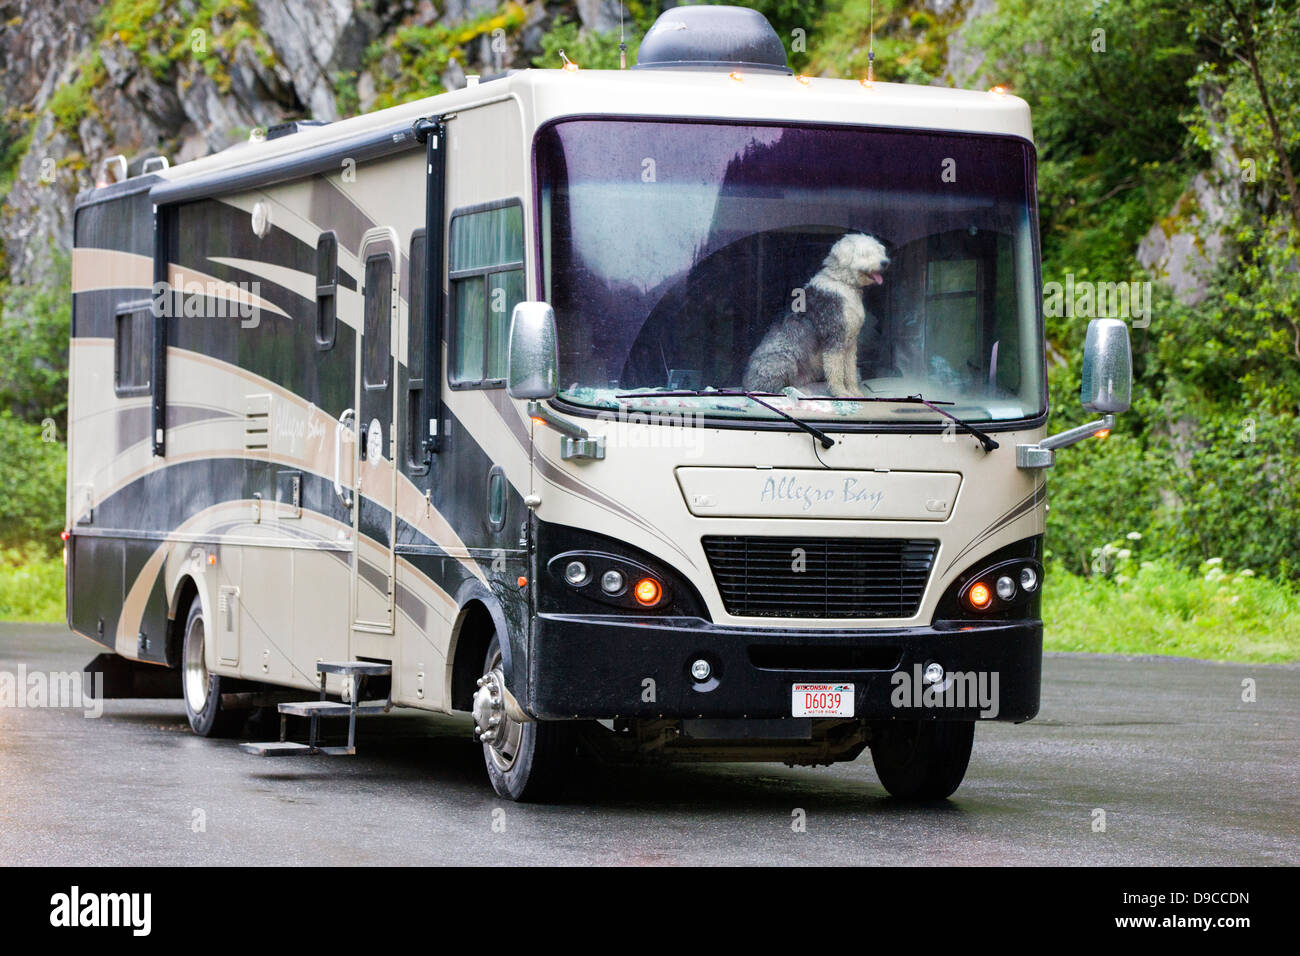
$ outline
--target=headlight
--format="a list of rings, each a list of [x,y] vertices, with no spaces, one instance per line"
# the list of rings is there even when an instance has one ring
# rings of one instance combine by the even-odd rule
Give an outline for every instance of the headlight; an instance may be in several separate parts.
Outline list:
[[[616,570],[609,570],[604,573],[601,579],[601,587],[606,593],[611,595],[619,593],[624,587],[625,579],[622,573]]]
[[[1022,588],[1027,592],[1031,592],[1035,590],[1038,584],[1038,578],[1036,573],[1032,567],[1026,567],[1021,570],[1020,577],[1020,583]]]
[[[577,587],[586,583],[589,578],[589,572],[586,566],[582,561],[570,561],[565,567],[564,572],[564,577],[566,582],[571,585]]]

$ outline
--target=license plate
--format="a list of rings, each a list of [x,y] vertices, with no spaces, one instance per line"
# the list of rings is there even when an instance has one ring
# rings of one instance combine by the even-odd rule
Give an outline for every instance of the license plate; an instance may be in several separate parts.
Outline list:
[[[854,684],[794,684],[792,688],[792,717],[854,717]]]

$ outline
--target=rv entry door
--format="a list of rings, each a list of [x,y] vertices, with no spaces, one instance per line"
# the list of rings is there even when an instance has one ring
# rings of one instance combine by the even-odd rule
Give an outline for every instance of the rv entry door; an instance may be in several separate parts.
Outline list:
[[[353,631],[363,634],[393,634],[395,583],[395,510],[397,439],[395,432],[397,383],[394,357],[399,299],[399,247],[395,230],[381,226],[365,233],[360,250],[363,304],[360,342],[357,352],[356,389],[356,439],[354,446],[355,504],[353,514],[355,550],[352,574],[353,603]],[[353,637],[353,655],[370,647],[367,640]]]

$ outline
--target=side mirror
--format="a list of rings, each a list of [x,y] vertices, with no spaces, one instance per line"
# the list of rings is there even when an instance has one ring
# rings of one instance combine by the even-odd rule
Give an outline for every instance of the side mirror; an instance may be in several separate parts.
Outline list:
[[[1089,322],[1084,349],[1082,369],[1081,400],[1086,411],[1109,414],[1126,412],[1130,407],[1131,401],[1132,366],[1128,327],[1124,321],[1116,319],[1094,319]]]
[[[512,398],[538,400],[550,399],[556,395],[558,374],[557,336],[554,312],[546,302],[526,301],[516,305],[512,313],[507,356],[507,392]]]

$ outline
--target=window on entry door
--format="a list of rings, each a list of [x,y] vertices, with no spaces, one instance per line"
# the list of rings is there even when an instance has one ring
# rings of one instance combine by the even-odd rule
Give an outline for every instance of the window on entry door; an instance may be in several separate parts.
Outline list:
[[[451,347],[450,378],[453,385],[464,387],[498,387],[504,384],[509,325],[514,306],[524,298],[523,239],[522,206],[516,201],[488,208],[457,213],[451,223],[449,277],[450,283]]]
[[[391,362],[391,320],[393,261],[386,252],[368,256],[365,266],[365,297],[363,339],[363,383],[367,389],[381,389],[387,387]]]

